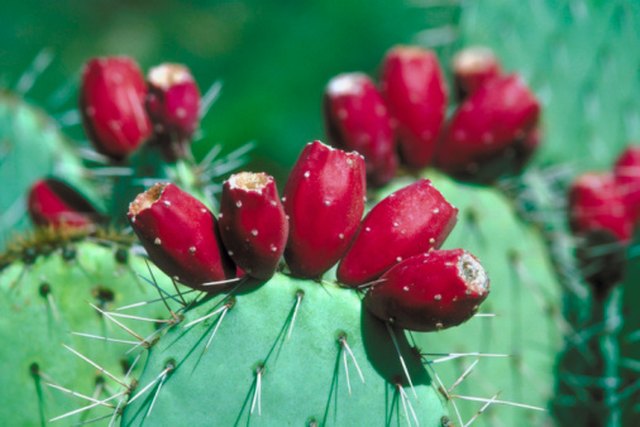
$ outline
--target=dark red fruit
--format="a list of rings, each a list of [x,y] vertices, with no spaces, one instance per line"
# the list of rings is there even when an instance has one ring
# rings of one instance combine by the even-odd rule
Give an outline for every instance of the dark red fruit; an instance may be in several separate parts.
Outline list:
[[[480,87],[492,79],[501,74],[501,65],[491,49],[484,47],[476,46],[463,49],[454,56],[453,61],[453,67],[454,81],[457,99],[462,101],[477,90]]]
[[[158,183],[136,197],[129,207],[128,217],[132,226],[152,261],[164,272],[178,281],[193,288],[208,291],[218,291],[219,287],[204,285],[209,282],[216,282],[233,277],[236,268],[225,252],[219,237],[216,218],[205,205],[173,184]]]
[[[85,130],[97,151],[114,159],[119,160],[128,156],[150,137],[152,130],[151,123],[145,110],[146,86],[143,75],[134,60],[126,57],[109,57],[89,60],[83,72],[80,99],[80,108]]]
[[[539,104],[534,95],[516,75],[497,77],[483,85],[460,105],[448,125],[438,149],[437,165],[445,171],[454,175],[473,175],[487,163],[524,140],[537,123],[540,110]]]
[[[199,125],[200,92],[196,83],[187,67],[179,64],[164,63],[151,69],[146,77],[149,91],[147,99],[147,109],[153,123],[155,141],[160,144],[170,159],[174,160],[185,156],[192,137]]]
[[[274,179],[265,173],[255,173],[243,172],[231,176],[223,185],[221,201],[221,212],[219,216],[219,227],[222,240],[229,254],[236,264],[240,268],[249,276],[263,280],[269,279],[274,273],[285,248],[288,235],[288,224],[283,207],[280,201]]]
[[[615,181],[613,174],[609,173],[586,173],[575,180],[569,191],[569,206],[570,222],[572,230],[577,233],[585,233],[600,230],[605,230],[611,233],[621,241],[626,242],[631,238],[633,231],[633,217],[627,210],[620,190]]]
[[[471,318],[476,312],[480,304],[489,295],[489,278],[479,261],[470,253],[461,249],[437,250],[411,257],[395,266],[384,274],[380,279],[380,283],[373,286],[364,299],[365,305],[370,312],[384,321],[392,322],[402,328],[418,331],[435,331],[458,325]]]
[[[80,194],[73,188],[60,180],[50,178],[37,181],[30,188],[27,202],[28,212],[33,223],[39,226],[49,226],[58,229],[62,228],[71,229],[89,229],[94,227],[99,220],[100,216],[94,207]]]
[[[399,146],[402,161],[411,168],[422,168],[432,163],[435,153],[437,141],[445,118],[448,96],[445,81],[436,56],[433,52],[416,47],[398,46],[389,51],[384,60],[382,75],[382,91],[391,115],[395,120],[395,132]]]
[[[395,192],[378,203],[364,218],[352,243],[339,265],[336,275],[341,283],[354,287],[375,280],[392,266],[406,258],[440,247],[456,223],[458,210],[448,202],[429,180],[423,179]]]
[[[395,150],[395,142],[388,112],[378,91],[371,79],[362,73],[349,73],[336,76],[329,82],[325,91],[324,100],[325,126],[331,144],[345,150],[355,150],[364,156],[367,172],[367,182],[374,186],[382,186],[393,178],[397,170],[398,162]]]
[[[623,198],[624,202],[629,213],[636,222],[640,217],[640,146],[630,146],[620,155],[615,164],[614,169],[614,175],[616,184],[619,188],[620,193]]]
[[[341,150],[332,148],[318,141],[314,141],[305,147],[293,169],[286,184],[284,195],[284,207],[289,219],[290,232],[285,254],[285,258],[292,273],[297,276],[312,278],[318,278],[342,257],[358,226],[364,210],[366,187],[365,163],[362,156],[356,152],[347,153]]]

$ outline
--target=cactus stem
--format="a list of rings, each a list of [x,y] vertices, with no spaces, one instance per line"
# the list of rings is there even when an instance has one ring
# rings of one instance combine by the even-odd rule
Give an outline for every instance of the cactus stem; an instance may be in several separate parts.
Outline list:
[[[63,343],[63,347],[75,355],[91,365],[97,369],[101,373],[103,373],[117,383],[128,389],[129,386],[123,381],[113,374],[108,371],[103,367],[71,347]]]
[[[112,322],[131,335],[136,338],[141,342],[144,342],[144,338],[139,334],[134,331],[133,330],[114,318],[109,312],[103,310],[95,305],[90,303],[90,306],[96,310],[108,320]]]
[[[389,333],[395,349],[399,358],[401,364],[405,375],[414,395],[414,397],[418,397],[416,392],[406,364],[400,350],[395,333],[390,323],[385,321],[385,324]]]

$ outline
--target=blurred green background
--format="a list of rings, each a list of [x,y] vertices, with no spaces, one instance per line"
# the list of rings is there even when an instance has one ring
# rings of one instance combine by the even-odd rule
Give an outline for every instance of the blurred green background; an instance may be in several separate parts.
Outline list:
[[[457,22],[459,7],[447,1],[429,7],[404,1],[373,0],[367,1],[297,1],[275,0],[202,1],[187,2],[175,0],[98,1],[72,1],[11,0],[2,2],[0,33],[0,86],[16,89],[22,75],[39,53],[44,60],[50,53],[51,63],[26,94],[26,98],[59,117],[74,108],[77,97],[77,80],[82,64],[92,56],[122,54],[134,56],[145,70],[163,61],[181,62],[189,65],[203,92],[215,81],[223,81],[222,93],[203,122],[204,139],[193,147],[197,156],[202,156],[212,144],[222,143],[227,151],[251,141],[258,143],[249,168],[262,168],[282,179],[306,142],[324,137],[321,112],[322,91],[328,79],[340,72],[360,70],[375,74],[385,51],[394,44],[414,42],[422,30]],[[78,139],[84,138],[81,126],[66,127],[65,132]],[[449,41],[445,26],[444,37],[435,37],[435,44]]]
[[[189,64],[204,93],[216,81],[223,82],[222,93],[203,122],[204,137],[193,149],[200,158],[213,144],[222,144],[226,153],[252,140],[258,143],[247,169],[265,169],[282,181],[304,143],[324,136],[321,112],[321,95],[326,81],[339,72],[362,70],[375,76],[385,50],[398,43],[416,43],[437,49],[445,68],[456,47],[480,43],[494,48],[509,71],[520,72],[543,101],[545,143],[537,159],[537,164],[568,163],[578,171],[608,167],[626,143],[640,140],[640,2],[635,0],[479,0],[473,1],[451,0],[311,0],[307,1],[207,0],[184,2],[176,0],[86,1],[4,0],[0,5],[0,86],[11,90],[28,88],[26,98],[59,118],[76,108],[77,80],[82,64],[93,55],[131,54],[146,69],[165,60]],[[20,78],[37,57],[52,62],[31,86]],[[85,139],[79,124],[66,127],[63,131],[76,139]]]

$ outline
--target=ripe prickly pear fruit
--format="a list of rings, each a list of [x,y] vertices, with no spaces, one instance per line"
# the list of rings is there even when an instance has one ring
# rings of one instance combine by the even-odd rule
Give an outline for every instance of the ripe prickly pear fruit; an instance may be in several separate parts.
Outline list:
[[[135,61],[126,57],[107,57],[92,59],[86,64],[82,77],[82,82],[80,94],[80,109],[85,130],[97,151],[116,160],[120,160],[126,157],[134,151],[150,137],[152,130],[151,123],[145,109],[145,100],[147,92],[144,77]]]
[[[369,77],[362,73],[345,73],[332,78],[326,88],[324,98],[324,111],[326,131],[332,145],[347,150],[355,150],[364,156],[367,172],[367,182],[373,186],[381,186],[389,182],[395,175],[399,163],[395,151],[395,142],[388,112],[376,87]]]
[[[619,156],[614,166],[614,176],[616,184],[619,188],[627,209],[633,219],[637,221],[640,217],[640,146],[630,146]]]
[[[462,50],[455,55],[453,59],[453,69],[455,90],[457,99],[462,101],[472,94],[480,87],[492,79],[501,74],[501,67],[499,62],[492,50],[486,47],[478,46],[473,46]]]
[[[622,242],[626,242],[631,238],[633,231],[633,219],[627,210],[620,190],[617,186],[613,174],[609,173],[586,173],[575,180],[569,191],[569,205],[570,223],[572,230],[576,233],[586,233],[601,230],[606,230]]]
[[[283,207],[279,199],[278,192],[273,177],[263,173],[242,172],[231,176],[223,185],[220,209],[219,222],[220,234],[224,245],[237,267],[241,268],[246,275],[262,280],[266,280],[273,276],[286,245],[288,233],[288,224]]]
[[[380,283],[373,286],[366,296],[364,302],[370,312],[384,321],[389,321],[402,328],[419,331],[431,331],[443,329],[461,324],[473,316],[481,303],[489,295],[489,277],[476,257],[461,248],[451,250],[436,250],[413,256],[396,265],[381,276]]]
[[[460,105],[448,125],[438,149],[437,158],[437,165],[449,174],[465,177],[477,174],[486,165],[509,149],[516,149],[520,141],[526,140],[527,135],[535,126],[539,118],[540,107],[535,95],[530,91],[517,75],[499,76],[480,87]],[[500,170],[491,175],[501,175]]]
[[[160,144],[167,156],[172,160],[185,157],[186,151],[193,135],[199,125],[200,93],[198,86],[187,67],[181,64],[165,63],[151,69],[147,74],[148,93],[146,106],[154,128],[154,139],[156,143]]]
[[[445,199],[429,180],[422,179],[393,193],[381,201],[369,212],[360,225],[352,243],[339,265],[337,272],[338,280],[348,286],[358,286],[376,279],[395,264],[411,256],[439,248],[455,225],[458,210]]]
[[[206,291],[217,291],[219,287],[206,286],[212,282],[222,281],[234,276],[235,268],[225,252],[219,237],[216,218],[212,212],[202,203],[173,184],[157,183],[145,192],[139,194],[130,205],[128,215],[131,225],[147,252],[151,260],[164,272],[175,280],[193,288]]]
[[[289,236],[285,254],[285,259],[293,275],[303,277],[318,278],[341,258],[356,231],[364,210],[366,191],[366,170],[363,157],[355,152],[347,152],[332,148],[318,141],[314,141],[306,146],[292,169],[284,190],[284,207],[289,219]]]
[[[409,167],[419,169],[431,164],[435,154],[436,144],[445,118],[448,95],[444,78],[436,55],[432,52],[418,47],[398,46],[389,51],[384,60],[381,83],[382,91],[391,115],[395,121],[395,132],[399,147],[402,161]]]
[[[73,188],[62,181],[52,178],[39,180],[32,185],[29,191],[27,200],[28,212],[33,223],[39,226],[48,226],[58,229],[63,228],[68,229],[87,230],[92,228],[100,220],[100,215],[92,205],[79,193]]]

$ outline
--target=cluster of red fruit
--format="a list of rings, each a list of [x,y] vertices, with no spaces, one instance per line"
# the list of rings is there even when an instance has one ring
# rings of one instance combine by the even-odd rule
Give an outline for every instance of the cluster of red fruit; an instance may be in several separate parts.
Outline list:
[[[281,202],[273,178],[263,173],[237,173],[223,184],[219,221],[205,205],[173,184],[158,183],[131,202],[128,216],[132,226],[153,262],[176,281],[200,290],[211,291],[221,289],[220,284],[241,274],[257,280],[266,280],[274,274],[283,255],[293,276],[318,279],[338,262],[337,279],[344,286],[356,289],[369,288],[364,303],[375,315],[385,320],[393,319],[399,326],[419,330],[434,330],[456,325],[470,318],[489,293],[489,279],[476,257],[461,249],[439,250],[456,222],[457,211],[428,180],[420,180],[386,197],[362,218],[365,209],[367,166],[380,161],[379,153],[387,150],[387,162],[396,163],[394,140],[389,129],[388,148],[347,152],[316,142],[307,145],[290,174]],[[188,142],[198,124],[199,92],[186,67],[166,63],[151,70],[146,83],[136,64],[128,58],[103,58],[90,61],[84,71],[80,99],[85,128],[96,149],[116,161],[125,158],[147,140],[172,147],[174,155]],[[433,141],[440,132],[446,106],[446,94],[434,55],[416,48],[397,48],[388,55],[385,88],[392,100],[404,159],[416,168],[426,165],[433,154]],[[455,116],[464,116],[464,111],[484,108],[483,115],[509,107],[510,113],[496,113],[496,122],[505,126],[493,129],[488,146],[504,139],[504,127],[513,132],[512,139],[528,129],[537,118],[537,103],[533,119],[528,107],[522,107],[523,92],[529,93],[514,77],[502,77],[497,73],[476,89],[469,86],[473,79],[466,79],[470,106]],[[34,185],[29,197],[29,210],[35,223],[57,227],[84,228],[94,224],[95,212],[72,188],[50,178]],[[330,83],[329,110],[337,112],[331,126],[343,136],[343,145],[348,146],[348,137],[368,132],[350,127],[356,117],[363,126],[379,126],[381,116],[388,127],[387,108],[379,101],[367,105],[347,96],[361,91],[344,91],[345,82]],[[380,185],[391,178],[387,170],[382,180],[376,167],[368,167],[369,177],[375,176],[374,184]],[[475,122],[463,119],[464,133]],[[373,117],[361,112],[374,105]],[[426,125],[432,133],[425,146]],[[439,110],[438,120],[432,120],[431,111]],[[441,102],[432,105],[437,91]],[[373,135],[371,141],[379,145],[381,140]],[[486,88],[494,88],[473,101]],[[365,92],[376,95],[372,85]]]
[[[366,177],[364,158],[356,152],[347,153],[315,141],[306,146],[289,176],[281,202],[273,178],[263,173],[243,172],[232,176],[223,185],[219,220],[199,201],[173,184],[158,183],[131,202],[128,215],[132,226],[153,262],[175,280],[197,289],[211,291],[218,284],[236,276],[238,268],[248,277],[265,281],[274,274],[283,255],[293,276],[318,279],[338,262],[337,277],[341,285],[355,289],[369,287],[364,302],[373,314],[386,321],[392,319],[398,326],[418,330],[436,330],[456,325],[471,317],[489,293],[489,280],[478,259],[462,249],[438,250],[456,223],[457,211],[428,180],[420,180],[397,191],[381,201],[362,219],[365,207]]]
[[[571,186],[569,193],[569,217],[571,228],[582,240],[579,254],[587,268],[585,274],[588,280],[598,282],[598,286],[609,286],[620,279],[624,268],[624,250],[633,236],[634,229],[640,218],[640,146],[630,146],[617,158],[612,171],[586,173],[578,177]]]
[[[336,76],[327,85],[324,101],[325,121],[328,138],[333,145],[349,150],[356,150],[365,156],[369,183],[375,186],[386,184],[395,174],[400,160],[409,169],[419,169],[433,165],[456,177],[484,181],[491,181],[504,174],[517,172],[522,168],[538,146],[540,135],[537,127],[540,109],[537,99],[516,74],[506,75],[491,51],[484,48],[470,48],[462,51],[454,58],[453,67],[458,104],[453,114],[447,120],[448,94],[445,80],[437,58],[433,52],[417,47],[400,46],[390,50],[383,61],[379,92],[373,81],[363,73],[349,73]]]
[[[85,130],[97,151],[115,160],[122,160],[148,141],[158,144],[170,159],[184,156],[185,148],[191,141],[192,136],[199,124],[200,92],[188,68],[179,64],[166,63],[153,68],[149,71],[146,80],[135,61],[127,57],[108,57],[92,59],[86,64],[82,78],[80,101],[80,109]]]

